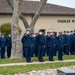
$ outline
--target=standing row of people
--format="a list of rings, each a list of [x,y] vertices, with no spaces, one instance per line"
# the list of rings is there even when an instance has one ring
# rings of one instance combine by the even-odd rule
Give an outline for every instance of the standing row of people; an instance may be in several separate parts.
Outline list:
[[[2,34],[0,31],[0,58],[5,58],[5,49],[7,52],[7,57],[10,58],[11,54],[12,43],[11,40],[11,36],[10,32],[6,38],[3,32]]]
[[[45,36],[44,32],[41,30],[39,30],[39,34],[33,34],[35,33],[30,34],[30,30],[27,30],[23,37],[22,38],[21,43],[22,41],[23,47],[23,54],[25,58],[26,56],[26,62],[30,62],[31,61],[31,57],[36,56],[38,56],[39,63],[40,62],[44,61],[43,60],[43,56],[47,55],[48,57],[49,55],[49,61],[55,61],[53,59],[53,55],[54,57],[57,53],[58,55],[58,60],[63,60],[62,55],[65,54],[69,55],[70,54],[75,54],[75,30],[73,34],[73,31],[69,32],[70,31],[64,31],[64,33],[60,32],[59,31],[58,37],[56,33],[56,32],[51,31],[46,33],[48,34]]]

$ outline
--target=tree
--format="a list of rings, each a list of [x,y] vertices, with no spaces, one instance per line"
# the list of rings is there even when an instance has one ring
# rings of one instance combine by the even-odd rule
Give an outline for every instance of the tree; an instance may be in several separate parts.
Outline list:
[[[13,5],[14,3],[13,7],[13,11],[14,9],[13,14],[11,26],[12,40],[12,47],[11,58],[22,58],[22,46],[20,41],[19,28],[18,24],[19,20],[19,16],[20,12],[19,9],[20,11],[20,5],[22,0],[13,0]]]
[[[33,33],[34,29],[34,28],[37,21],[41,13],[41,12],[43,9],[47,1],[48,0],[40,0],[39,6],[36,13],[35,13],[31,22],[30,25],[28,23],[25,17],[24,18],[24,14],[23,16],[22,13],[20,11],[20,7],[22,0],[7,0],[8,3],[12,9],[13,10],[14,10],[13,14],[11,27],[12,35],[12,49],[11,58],[22,58],[22,46],[20,40],[18,26],[19,28],[18,24],[19,18],[22,20],[26,29],[30,28]]]
[[[39,6],[36,12],[33,17],[32,22],[31,20],[30,26],[28,23],[26,19],[25,20],[25,16],[20,13],[20,18],[23,22],[24,25],[26,29],[30,28],[32,33],[34,30],[35,25],[41,13],[41,12],[43,9],[47,1],[48,0],[40,0]],[[13,5],[14,5],[12,1],[13,0],[7,0],[12,9],[13,9]]]
[[[4,33],[6,37],[7,35],[8,37],[9,32],[11,32],[11,23],[4,23],[0,25],[0,32]],[[22,31],[20,27],[19,26],[19,30],[20,36]]]

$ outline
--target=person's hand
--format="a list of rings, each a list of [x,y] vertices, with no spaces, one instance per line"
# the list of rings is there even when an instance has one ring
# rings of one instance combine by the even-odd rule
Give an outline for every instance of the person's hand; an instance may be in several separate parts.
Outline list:
[[[44,48],[46,47],[45,45]]]

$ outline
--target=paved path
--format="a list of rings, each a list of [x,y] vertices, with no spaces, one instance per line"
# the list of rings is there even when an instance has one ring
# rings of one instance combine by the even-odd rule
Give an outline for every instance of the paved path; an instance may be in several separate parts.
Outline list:
[[[18,63],[12,63],[4,64],[0,64],[0,67],[7,66],[14,66],[23,65],[36,64],[42,64],[51,63],[64,62],[75,62],[75,60],[73,58],[72,60],[68,60],[58,61],[59,60],[55,61],[51,61],[53,62],[48,61],[42,62],[34,62],[28,63],[24,62]]]

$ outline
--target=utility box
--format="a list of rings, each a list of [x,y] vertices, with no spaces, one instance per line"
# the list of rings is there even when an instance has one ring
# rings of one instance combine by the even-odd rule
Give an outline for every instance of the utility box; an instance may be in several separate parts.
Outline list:
[[[68,68],[61,68],[57,69],[57,75],[75,75],[75,71]]]

